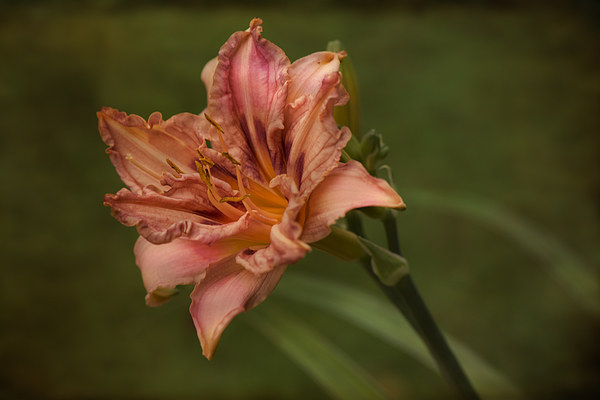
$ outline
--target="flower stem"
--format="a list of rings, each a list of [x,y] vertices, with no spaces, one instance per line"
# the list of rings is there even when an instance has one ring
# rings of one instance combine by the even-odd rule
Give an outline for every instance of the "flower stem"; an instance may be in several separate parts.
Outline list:
[[[426,344],[430,352],[435,359],[437,363],[441,373],[464,399],[480,399],[475,391],[462,368],[447,343],[441,331],[436,323],[419,293],[415,284],[410,275],[407,275],[399,281],[395,288],[403,298],[408,308],[418,332]]]
[[[385,229],[388,246],[389,250],[397,254],[402,256],[402,255],[399,243],[398,230],[397,232],[396,214],[394,210],[388,210],[385,215],[383,219],[383,224]]]
[[[371,265],[370,258],[367,256],[359,259],[360,264],[364,267],[367,273],[372,277],[375,282],[388,298],[399,310],[407,319],[414,329],[418,331],[417,325],[416,325],[405,301],[398,291],[394,287],[383,284],[373,270]],[[366,238],[361,218],[356,212],[350,212],[345,216],[348,224],[348,229],[357,235]]]
[[[480,399],[475,391],[462,368],[449,347],[444,337],[423,300],[411,276],[406,274],[395,286],[385,286],[373,272],[368,258],[362,258],[361,263],[376,281],[381,289],[403,314],[423,340],[436,361],[441,373],[463,399]],[[389,250],[400,255],[400,249],[395,215],[391,210],[383,219]],[[364,232],[360,215],[353,213],[348,213],[347,218],[349,229],[358,235],[364,237]]]

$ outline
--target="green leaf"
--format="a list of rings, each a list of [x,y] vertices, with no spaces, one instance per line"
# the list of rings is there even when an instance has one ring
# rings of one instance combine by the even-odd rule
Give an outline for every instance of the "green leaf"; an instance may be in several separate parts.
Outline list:
[[[373,271],[384,284],[390,286],[396,285],[400,279],[409,273],[409,268],[406,259],[368,240],[358,236],[358,239],[365,252],[371,257],[371,266]]]
[[[385,394],[372,377],[344,352],[332,344],[301,321],[284,311],[270,304],[254,310],[247,316],[253,326],[267,337],[318,383],[331,397],[342,400],[351,399],[386,399]]]
[[[576,254],[559,241],[528,222],[523,218],[508,211],[495,204],[466,197],[453,197],[422,190],[406,190],[410,195],[412,201],[443,211],[458,214],[489,226],[504,234],[535,256],[543,261],[543,265],[551,276],[569,292],[580,305],[596,316],[600,316],[600,282],[597,272],[593,270]]]
[[[277,294],[314,306],[357,325],[420,362],[433,370],[438,371],[436,364],[422,341],[398,311],[388,302],[354,288],[332,281],[300,274],[288,273],[281,283]],[[516,399],[521,397],[519,391],[496,369],[472,351],[468,347],[445,335],[478,392],[484,397],[504,398],[511,398]]]

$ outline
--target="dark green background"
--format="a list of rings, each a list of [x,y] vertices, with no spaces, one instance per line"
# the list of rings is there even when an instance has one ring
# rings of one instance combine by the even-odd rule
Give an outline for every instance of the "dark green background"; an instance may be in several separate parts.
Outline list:
[[[159,309],[144,306],[144,289],[131,252],[137,233],[118,224],[102,204],[102,196],[122,186],[106,155],[97,131],[95,112],[104,105],[145,116],[160,110],[165,117],[184,111],[198,112],[206,105],[200,71],[233,31],[246,28],[252,16],[264,19],[264,36],[284,49],[292,60],[323,48],[331,38],[344,41],[361,79],[364,126],[384,133],[398,189],[410,208],[399,217],[401,240],[415,279],[442,327],[469,345],[536,399],[598,394],[598,325],[544,269],[544,261],[528,253],[518,242],[480,222],[418,200],[424,190],[439,198],[475,199],[497,206],[561,243],[597,271],[600,261],[598,208],[600,193],[600,79],[598,9],[593,2],[554,2],[552,6],[514,2],[408,2],[400,7],[381,1],[362,8],[360,2],[309,2],[303,6],[270,2],[227,6],[188,2],[165,5],[159,2],[0,2],[0,149],[2,261],[0,287],[0,398],[133,399],[298,399],[326,397],[317,385],[246,321],[252,313],[238,317],[226,331],[213,361],[203,359],[188,312],[187,291]],[[275,303],[309,323],[353,356],[398,398],[438,398],[448,395],[443,381],[408,357],[352,326],[276,295],[285,288],[285,279],[263,308]],[[361,268],[315,252],[288,271],[320,275],[353,284],[380,295]]]

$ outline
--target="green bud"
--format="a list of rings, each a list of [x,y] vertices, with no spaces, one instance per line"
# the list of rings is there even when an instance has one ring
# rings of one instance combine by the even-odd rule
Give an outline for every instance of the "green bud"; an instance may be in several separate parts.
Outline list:
[[[362,161],[368,171],[373,175],[389,152],[389,148],[383,141],[382,135],[377,133],[372,129],[363,136],[360,144],[361,148]]]

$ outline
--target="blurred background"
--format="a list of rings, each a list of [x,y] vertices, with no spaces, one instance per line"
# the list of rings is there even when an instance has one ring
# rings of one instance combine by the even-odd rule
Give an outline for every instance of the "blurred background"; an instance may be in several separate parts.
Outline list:
[[[206,103],[200,70],[234,31],[245,29],[255,15],[264,19],[264,36],[284,49],[292,60],[325,48],[329,40],[340,39],[351,56],[360,82],[364,129],[377,128],[391,149],[388,161],[408,209],[399,216],[401,243],[415,279],[439,324],[511,380],[530,399],[593,398],[600,395],[598,294],[600,169],[600,9],[595,1],[423,1],[388,2],[330,1],[281,2],[99,1],[0,1],[1,226],[0,337],[0,399],[285,399],[328,398],[326,392],[301,368],[259,330],[253,312],[237,317],[225,332],[213,362],[204,359],[188,311],[188,288],[159,309],[144,306],[144,288],[131,251],[138,233],[119,224],[102,204],[103,195],[123,187],[108,159],[97,131],[96,110],[105,105],[146,117],[157,110],[166,117],[182,112],[200,112]],[[273,306],[294,317],[348,354],[394,398],[427,399],[447,398],[449,391],[440,377],[407,354],[348,321],[287,296],[296,275],[336,281],[386,301],[361,267],[315,251],[290,269],[275,292],[257,311],[256,316]],[[378,224],[370,223],[367,230],[375,241],[383,239]]]

